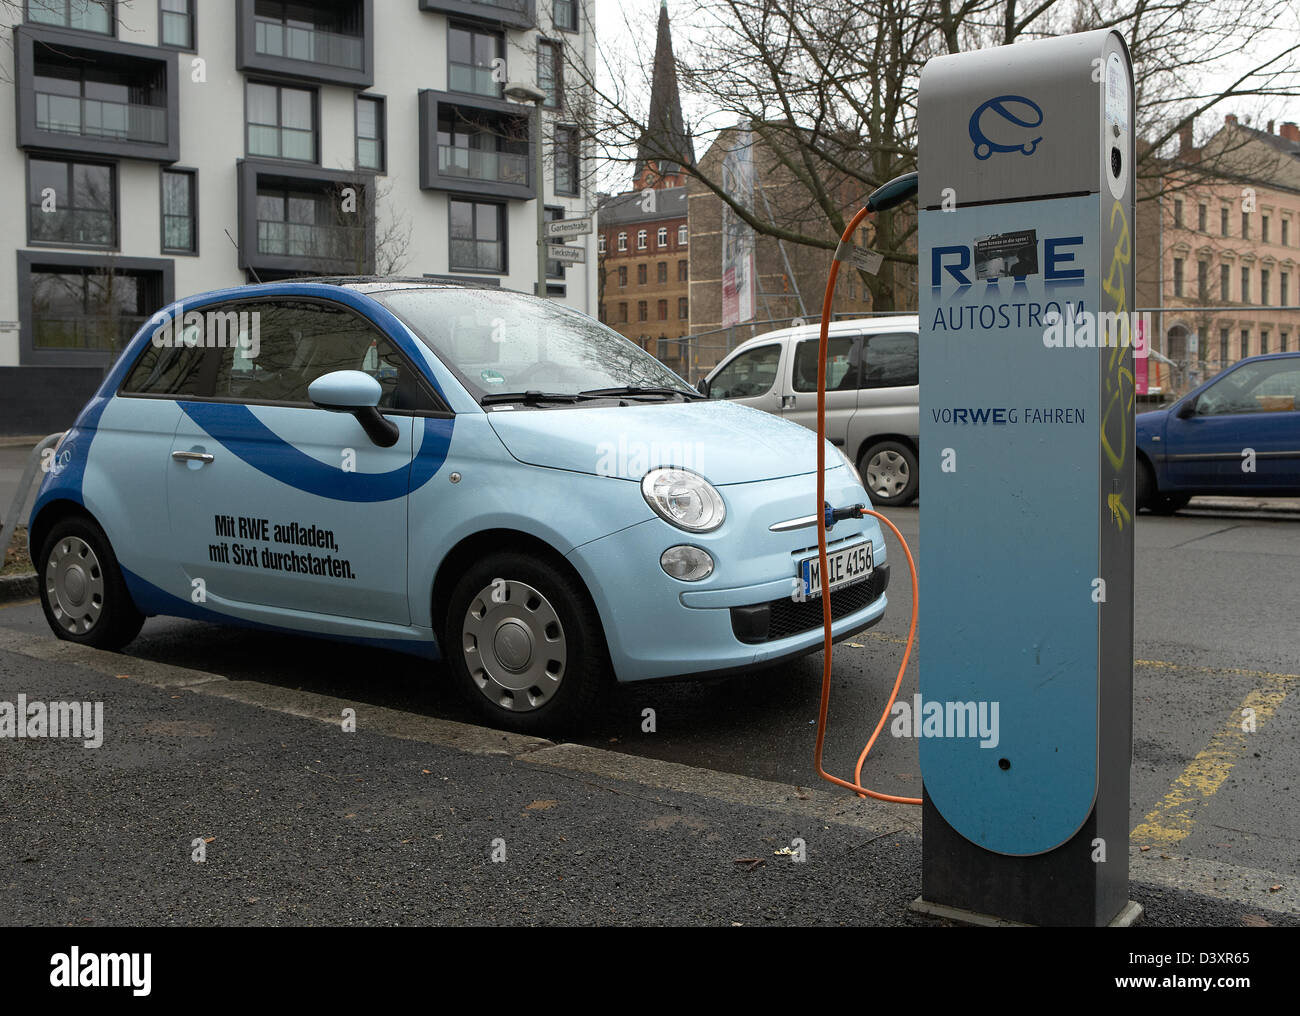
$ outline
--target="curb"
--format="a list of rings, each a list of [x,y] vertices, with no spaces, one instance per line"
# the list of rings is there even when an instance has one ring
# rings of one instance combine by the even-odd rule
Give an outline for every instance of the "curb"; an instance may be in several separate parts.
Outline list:
[[[5,603],[35,598],[39,592],[37,576],[35,572],[29,573],[0,577],[0,603]]]
[[[0,650],[36,659],[58,661],[160,688],[213,696],[332,725],[340,724],[343,708],[356,709],[358,727],[383,736],[419,741],[471,754],[511,758],[518,764],[582,773],[595,779],[628,782],[656,790],[683,793],[731,804],[789,813],[823,822],[857,827],[871,835],[921,836],[920,809],[855,798],[852,794],[789,785],[672,762],[667,762],[568,742],[563,743],[251,681],[231,680],[220,675],[99,650],[40,635],[0,627]],[[1130,843],[1130,882],[1190,893],[1290,916],[1300,914],[1300,887],[1287,875],[1197,858],[1146,853]]]

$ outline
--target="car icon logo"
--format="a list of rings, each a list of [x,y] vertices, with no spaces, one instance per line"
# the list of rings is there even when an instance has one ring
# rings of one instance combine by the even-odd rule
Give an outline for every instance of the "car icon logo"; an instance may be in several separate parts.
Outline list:
[[[1042,140],[1041,134],[1027,141],[1015,140],[1014,132],[1007,129],[1006,123],[1020,128],[1033,129],[1042,125],[1044,118],[1042,109],[1031,100],[1022,96],[1004,95],[987,100],[975,109],[969,121],[969,134],[974,147],[974,155],[979,161],[987,160],[994,152],[1005,153],[1018,151],[1026,155],[1031,155]],[[994,135],[1008,138],[1010,143],[993,140],[985,135],[981,119],[986,111],[995,114],[1003,122],[995,125]]]

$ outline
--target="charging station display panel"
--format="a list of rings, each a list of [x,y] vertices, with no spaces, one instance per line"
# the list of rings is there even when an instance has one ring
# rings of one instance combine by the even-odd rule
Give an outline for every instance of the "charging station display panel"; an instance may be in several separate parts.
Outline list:
[[[921,76],[920,213],[921,423],[920,695],[911,711],[926,794],[945,822],[969,842],[995,853],[1023,856],[1046,853],[1072,840],[1088,824],[1102,793],[1120,800],[1105,816],[1112,851],[1126,851],[1128,756],[1131,735],[1133,443],[1132,326],[1132,94],[1127,53],[1115,33],[1099,32],[935,59]]]

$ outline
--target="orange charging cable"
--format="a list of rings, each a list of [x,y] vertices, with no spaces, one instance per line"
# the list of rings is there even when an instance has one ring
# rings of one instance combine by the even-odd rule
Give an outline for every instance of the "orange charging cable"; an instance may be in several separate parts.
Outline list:
[[[917,623],[917,575],[913,557],[897,526],[875,510],[864,509],[862,514],[873,516],[889,527],[901,543],[909,565],[913,596],[911,619],[906,646],[891,693],[875,729],[858,758],[852,783],[825,772],[822,762],[828,714],[832,664],[832,615],[829,591],[823,582],[822,598],[824,633],[824,662],[815,751],[815,764],[818,775],[829,782],[856,792],[860,796],[893,803],[920,805],[922,799],[883,794],[861,786],[861,773],[865,760],[887,720],[898,694],[914,643]],[[827,534],[825,512],[825,415],[826,363],[833,291],[838,275],[840,262],[838,249],[832,262],[822,308],[818,364],[817,414],[817,520],[820,576],[829,575],[827,556]],[[859,210],[846,227],[841,239],[841,249],[850,242],[855,231],[869,211],[869,205]]]

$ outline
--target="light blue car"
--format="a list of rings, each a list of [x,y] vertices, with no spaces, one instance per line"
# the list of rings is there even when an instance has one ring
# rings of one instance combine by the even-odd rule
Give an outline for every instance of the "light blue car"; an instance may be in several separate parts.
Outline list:
[[[457,681],[490,722],[518,731],[554,730],[578,720],[609,676],[623,682],[742,671],[820,649],[822,614],[815,520],[816,436],[800,426],[747,407],[704,399],[641,348],[596,321],[563,305],[516,293],[413,281],[340,279],[273,283],[206,293],[165,308],[141,329],[61,442],[35,504],[28,531],[47,620],[58,637],[113,650],[130,643],[148,615],[169,615],[340,639],[446,660]],[[879,524],[870,517],[837,522],[829,535],[833,635],[842,639],[880,620],[889,576]],[[859,477],[837,449],[827,447],[826,500],[831,508],[869,503]]]

